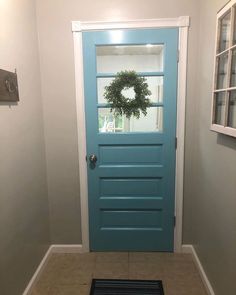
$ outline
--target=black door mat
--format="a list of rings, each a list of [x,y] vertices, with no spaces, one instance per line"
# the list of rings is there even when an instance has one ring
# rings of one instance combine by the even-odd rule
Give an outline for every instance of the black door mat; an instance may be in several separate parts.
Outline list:
[[[131,294],[140,295],[164,295],[162,281],[158,280],[116,280],[110,279],[112,280],[100,279],[93,279],[90,291],[90,295],[121,295],[119,294],[126,295],[133,295]]]

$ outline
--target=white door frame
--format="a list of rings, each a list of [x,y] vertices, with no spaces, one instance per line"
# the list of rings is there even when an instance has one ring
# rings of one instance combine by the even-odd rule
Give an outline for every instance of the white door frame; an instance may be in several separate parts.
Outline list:
[[[88,22],[72,21],[72,29],[74,40],[75,72],[76,92],[76,103],[77,119],[78,141],[79,165],[80,178],[79,176],[80,186],[81,214],[82,248],[84,252],[89,252],[89,223],[88,200],[87,174],[86,151],[86,136],[85,117],[84,94],[83,58],[82,43],[82,32],[87,31],[115,29],[129,29],[152,28],[166,28],[175,27],[179,28],[179,55],[178,78],[177,111],[177,127],[176,134],[178,141],[178,145],[176,151],[176,169],[175,192],[175,205],[176,223],[174,237],[174,252],[181,252],[182,244],[182,230],[183,208],[183,191],[184,169],[184,152],[185,130],[185,115],[186,93],[187,63],[188,31],[190,20],[189,16],[182,16],[177,18],[159,19],[135,20],[112,22],[100,21],[102,22]]]

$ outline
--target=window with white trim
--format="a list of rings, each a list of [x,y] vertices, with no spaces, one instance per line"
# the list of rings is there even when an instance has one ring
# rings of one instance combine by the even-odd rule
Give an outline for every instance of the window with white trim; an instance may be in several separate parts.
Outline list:
[[[216,45],[215,66],[215,70],[213,92],[212,121],[211,124],[211,130],[221,133],[236,137],[236,0],[232,0],[217,14],[217,30]]]

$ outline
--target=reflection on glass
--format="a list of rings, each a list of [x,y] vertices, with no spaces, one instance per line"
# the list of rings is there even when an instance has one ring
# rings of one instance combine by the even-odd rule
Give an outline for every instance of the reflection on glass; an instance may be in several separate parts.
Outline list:
[[[231,16],[231,12],[228,12],[220,21],[220,34],[219,43],[218,52],[221,52],[225,50],[229,47],[230,33],[230,26]]]
[[[225,124],[225,98],[226,94],[225,92],[215,93],[215,109],[214,124],[223,125]]]
[[[231,87],[235,87],[236,85],[236,51],[235,48],[232,52],[232,59],[231,74],[230,85]]]
[[[217,89],[225,89],[227,86],[227,74],[228,58],[228,54],[229,53],[221,55],[218,59],[218,63],[217,80]]]
[[[118,46],[96,46],[97,64],[97,73],[116,73],[120,71],[129,70],[133,70],[139,72],[163,72],[163,45],[156,45],[149,44],[145,45]]]
[[[158,77],[154,76],[156,77],[146,77],[146,82],[148,83],[148,87],[152,94],[149,98],[151,102],[155,103],[159,103],[163,102],[163,77]],[[107,103],[107,102],[104,98],[104,88],[110,84],[113,79],[114,78],[98,78],[97,81],[97,87],[98,103]],[[129,94],[127,90],[126,95],[127,97]]]
[[[98,108],[98,117],[99,133],[109,133],[132,132],[163,132],[163,107],[152,107],[147,109],[147,116],[141,115],[139,119],[132,117],[129,119],[124,116],[114,116],[114,112],[110,112],[110,108]]]
[[[232,91],[230,94],[229,105],[228,123],[228,126],[234,128],[236,128],[236,91]]]

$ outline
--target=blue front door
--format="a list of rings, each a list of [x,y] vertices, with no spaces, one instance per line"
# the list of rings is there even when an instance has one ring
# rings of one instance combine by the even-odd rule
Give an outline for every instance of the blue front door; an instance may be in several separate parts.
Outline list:
[[[86,122],[89,208],[90,250],[96,251],[173,251],[174,237],[175,172],[176,105],[177,77],[178,28],[162,29],[116,30],[83,32],[83,44]],[[150,97],[152,104],[148,109],[147,116],[142,116],[138,119],[132,118],[128,119],[124,116],[117,117],[113,115],[103,96],[105,86],[109,84],[120,70],[134,70],[141,76],[145,77],[152,93]],[[125,90],[127,95],[132,95],[132,89]]]

